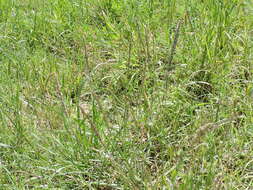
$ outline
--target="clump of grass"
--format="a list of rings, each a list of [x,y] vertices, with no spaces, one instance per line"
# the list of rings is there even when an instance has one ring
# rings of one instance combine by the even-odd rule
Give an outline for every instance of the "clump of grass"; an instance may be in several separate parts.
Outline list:
[[[175,1],[139,1],[135,0],[119,1],[110,0],[96,1],[92,0],[82,1],[77,0],[13,1],[1,0],[0,5],[0,177],[0,189],[50,189],[54,188],[67,189],[247,189],[253,188],[252,167],[252,69],[252,16],[251,11],[253,6],[250,1]]]

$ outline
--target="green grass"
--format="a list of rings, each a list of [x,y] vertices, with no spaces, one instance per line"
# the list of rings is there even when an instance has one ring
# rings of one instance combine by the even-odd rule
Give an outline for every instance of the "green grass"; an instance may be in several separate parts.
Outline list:
[[[159,0],[21,0],[0,0],[0,189],[151,189],[189,190],[196,189],[217,189],[232,190],[253,188],[253,12],[253,3],[249,0]]]

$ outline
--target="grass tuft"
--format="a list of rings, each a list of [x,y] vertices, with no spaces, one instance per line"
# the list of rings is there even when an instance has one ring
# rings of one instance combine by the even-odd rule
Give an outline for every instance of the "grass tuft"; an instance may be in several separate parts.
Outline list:
[[[127,0],[123,1],[109,0],[28,0],[18,1],[0,0],[0,189],[155,189],[169,189],[173,190],[198,189],[253,189],[253,183],[253,119],[252,104],[253,98],[252,69],[253,53],[252,49],[253,5],[249,0],[242,1],[238,0],[225,1],[209,0],[168,1],[162,0]]]

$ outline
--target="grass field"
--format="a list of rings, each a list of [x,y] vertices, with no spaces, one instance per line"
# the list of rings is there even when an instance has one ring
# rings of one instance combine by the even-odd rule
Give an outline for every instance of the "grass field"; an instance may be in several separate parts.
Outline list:
[[[108,190],[113,189],[146,190],[199,190],[219,189],[230,190],[253,190],[253,184],[253,1],[247,0],[76,0],[0,0],[0,189],[92,189]]]

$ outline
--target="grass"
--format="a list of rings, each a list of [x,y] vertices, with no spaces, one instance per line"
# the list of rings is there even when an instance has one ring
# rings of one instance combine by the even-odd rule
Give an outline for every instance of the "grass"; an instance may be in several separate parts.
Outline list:
[[[0,0],[0,189],[169,189],[173,190],[198,189],[253,189],[253,77],[253,37],[253,3],[248,0],[221,1],[217,0],[187,0],[183,1],[169,0],[127,0],[123,1],[109,0]]]

